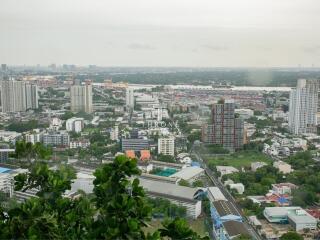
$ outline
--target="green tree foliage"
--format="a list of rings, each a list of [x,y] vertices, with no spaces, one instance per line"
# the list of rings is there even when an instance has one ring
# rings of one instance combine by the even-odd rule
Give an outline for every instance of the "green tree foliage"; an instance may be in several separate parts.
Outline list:
[[[104,165],[95,171],[94,190],[94,198],[88,198],[83,192],[79,192],[79,197],[74,199],[62,197],[65,191],[71,189],[71,184],[76,175],[72,168],[64,166],[59,167],[55,170],[50,169],[45,162],[37,162],[30,167],[29,172],[17,175],[15,179],[15,190],[24,191],[31,189],[38,189],[37,196],[5,212],[0,206],[0,239],[113,239],[147,239],[151,240],[170,239],[209,239],[200,237],[188,227],[185,221],[178,218],[164,222],[164,227],[151,234],[145,235],[143,227],[147,226],[146,221],[150,218],[151,209],[146,200],[144,190],[139,184],[139,180],[133,177],[140,173],[135,160],[131,160],[123,156],[118,156],[113,163]]]
[[[265,166],[261,168],[260,168],[255,172],[239,172],[231,174],[225,175],[222,178],[223,181],[230,179],[234,181],[235,182],[240,182],[244,184],[245,188],[245,194],[248,195],[262,195],[267,193],[269,189],[271,184],[281,182],[282,180],[282,176],[278,171],[277,169],[271,166]]]
[[[158,161],[167,162],[175,163],[176,162],[174,157],[170,155],[167,155],[159,154],[157,158]]]
[[[262,219],[264,218],[263,213],[264,208],[267,207],[271,207],[275,205],[271,204],[267,204],[263,206],[262,206],[258,204],[253,202],[251,199],[245,198],[246,199],[241,199],[239,202],[240,205],[247,216],[251,215],[255,215],[259,218]]]
[[[105,165],[101,168],[96,170],[94,174],[96,178],[94,181],[94,192],[96,196],[95,201],[97,206],[100,210],[100,212],[94,231],[95,238],[120,239],[126,239],[130,236],[136,239],[142,238],[144,234],[142,227],[147,226],[145,222],[148,218],[150,210],[151,210],[147,205],[144,198],[145,196],[143,189],[139,185],[139,181],[136,177],[133,181],[127,178],[140,173],[138,168],[137,168],[135,160],[130,160],[124,156],[120,156],[115,159],[113,163]]]
[[[205,240],[209,240],[209,237],[202,237],[202,238],[195,232],[191,230],[188,226],[187,222],[183,219],[182,219],[177,218],[172,221],[165,221],[163,224],[164,228],[159,229],[160,235],[161,237],[168,238],[174,240],[195,240],[200,239]]]
[[[208,153],[213,154],[228,154],[229,152],[229,150],[222,148],[224,147],[218,144],[210,144],[212,145],[207,145],[206,148],[208,152]]]
[[[253,151],[262,152],[263,148],[264,148],[264,144],[261,142],[250,142],[248,143],[243,145],[243,149],[247,151]]]
[[[174,218],[177,217],[186,217],[186,208],[181,206],[176,205],[172,203],[168,200],[160,198],[148,198],[148,204],[151,206],[152,210],[152,216],[156,218],[159,217],[163,218],[164,217]]]
[[[180,187],[181,186],[190,187],[190,186],[189,182],[183,179],[182,178],[179,182]]]
[[[270,118],[265,119],[261,120],[260,120],[256,117],[251,117],[251,118],[247,120],[250,123],[255,124],[257,129],[260,129],[271,126],[274,126],[274,123],[272,119]]]
[[[24,158],[30,160],[31,158],[40,159],[50,159],[50,158],[52,154],[52,149],[48,147],[47,147],[42,144],[38,142],[38,143],[33,144],[29,142],[21,141],[17,141],[15,145],[15,155],[18,159],[22,159]]]
[[[23,132],[32,130],[36,128],[48,127],[46,126],[48,125],[39,124],[37,120],[29,120],[31,121],[23,122],[13,122],[9,124],[6,128],[6,130],[10,131]]]
[[[203,181],[199,180],[197,180],[193,182],[192,185],[194,187],[204,187],[204,185]]]
[[[314,160],[312,159],[312,155],[310,151],[302,151],[304,152],[299,152],[294,155],[289,157],[287,160],[287,162],[293,166],[293,168],[298,169],[302,169],[314,163]]]
[[[235,238],[234,240],[251,240],[252,239],[249,235],[241,234],[241,235]]]
[[[312,189],[308,189],[308,186],[300,186],[300,188],[298,189],[293,190],[292,196],[293,196],[292,200],[292,204],[298,206],[304,207],[312,205],[314,203],[319,201],[319,199],[316,193]]]
[[[189,134],[187,138],[190,143],[194,143],[194,141],[199,140],[200,142],[201,138],[201,131],[196,131],[192,132],[190,135]]]
[[[61,117],[62,120],[67,120],[75,116],[74,113],[73,113],[70,111],[66,111]]]
[[[45,163],[37,163],[32,165],[28,173],[18,175],[14,178],[16,182],[15,189],[24,191],[30,189],[38,189],[37,198],[31,198],[17,207],[9,210],[6,214],[0,214],[0,239],[86,239],[88,236],[88,232],[90,225],[93,220],[93,212],[90,203],[86,197],[82,196],[74,200],[62,197],[62,195],[66,190],[71,189],[71,183],[75,176],[75,172],[71,169],[67,167],[61,167],[57,170],[50,170]]]
[[[303,240],[304,238],[299,234],[295,232],[290,232],[283,234],[280,238],[280,240]]]

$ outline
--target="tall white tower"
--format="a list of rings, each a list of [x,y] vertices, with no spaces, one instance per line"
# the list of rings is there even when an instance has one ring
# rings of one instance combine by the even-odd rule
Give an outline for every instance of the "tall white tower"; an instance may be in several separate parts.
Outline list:
[[[291,132],[295,134],[316,133],[317,131],[316,127],[317,123],[318,96],[319,82],[320,80],[300,79],[299,78],[296,89],[292,89],[290,95],[289,118],[289,127]]]
[[[135,104],[134,101],[134,89],[128,87],[126,90],[126,107],[129,109],[133,109]]]

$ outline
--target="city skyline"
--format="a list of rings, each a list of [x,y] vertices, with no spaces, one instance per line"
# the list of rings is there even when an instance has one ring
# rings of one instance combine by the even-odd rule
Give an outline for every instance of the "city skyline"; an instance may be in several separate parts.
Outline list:
[[[129,1],[125,0],[104,2],[83,0],[79,1],[45,1],[31,0],[27,2],[18,4],[14,1],[4,0],[2,3],[0,24],[3,36],[0,40],[0,50],[2,54],[2,61],[10,65],[63,64],[115,66],[222,67],[302,67],[320,66],[319,47],[320,34],[315,29],[319,28],[320,20],[318,14],[320,7],[320,2],[313,0],[303,1],[299,0],[267,1],[256,1],[248,0],[238,1],[230,0],[221,2],[204,0],[200,2],[192,0],[181,2],[177,0],[171,1]]]

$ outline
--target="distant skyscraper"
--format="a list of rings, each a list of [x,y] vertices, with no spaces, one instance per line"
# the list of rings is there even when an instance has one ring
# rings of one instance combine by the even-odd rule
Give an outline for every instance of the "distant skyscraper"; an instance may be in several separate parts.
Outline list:
[[[93,109],[92,104],[92,87],[91,82],[86,82],[86,84],[84,85],[75,85],[71,86],[70,90],[71,106],[71,111],[75,112],[79,112],[83,111],[87,113],[92,113]]]
[[[6,72],[7,70],[7,65],[5,64],[1,64],[1,71]]]
[[[317,123],[318,98],[319,82],[320,80],[315,80],[299,79],[297,83],[297,87],[291,91],[290,95],[289,118],[289,127],[291,132],[295,134],[316,133],[317,131],[316,127]]]
[[[126,91],[126,107],[129,109],[133,109],[134,107],[134,89],[130,88],[127,88]]]
[[[25,111],[28,109],[38,109],[38,89],[36,85],[29,84],[22,81],[7,80],[5,81],[1,81],[1,96],[2,112],[16,112]]]
[[[228,100],[212,105],[212,124],[208,125],[204,125],[202,128],[202,141],[207,143],[220,145],[229,150],[229,151],[233,151],[239,149],[243,146],[244,132],[244,127],[243,120],[235,117],[235,103],[231,100]]]

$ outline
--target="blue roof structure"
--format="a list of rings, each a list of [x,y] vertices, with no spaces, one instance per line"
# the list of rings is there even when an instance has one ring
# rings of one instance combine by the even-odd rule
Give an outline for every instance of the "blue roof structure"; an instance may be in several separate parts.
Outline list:
[[[200,167],[200,163],[195,161],[194,160],[191,164],[191,166],[193,166]]]
[[[284,197],[280,197],[279,196],[278,201],[280,204],[284,204],[289,202],[289,200]]]
[[[11,169],[7,168],[0,167],[0,173],[7,173],[11,171]]]

